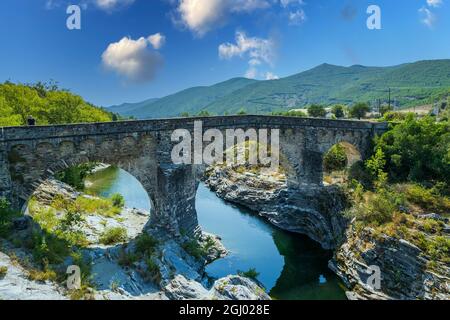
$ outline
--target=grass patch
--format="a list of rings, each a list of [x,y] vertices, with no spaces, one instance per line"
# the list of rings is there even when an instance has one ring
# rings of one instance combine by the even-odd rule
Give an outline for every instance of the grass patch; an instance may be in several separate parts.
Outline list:
[[[208,253],[208,252],[204,245],[203,245],[198,241],[196,239],[189,241],[188,241],[182,244],[182,248],[190,255],[198,259],[204,258]]]
[[[154,261],[152,257],[147,257],[145,260],[146,266],[147,264],[147,269],[144,275],[144,278],[149,281],[156,283],[158,283],[161,281],[162,277],[158,264]]]
[[[0,266],[0,278],[4,278],[6,275],[8,271],[8,267],[6,266]]]
[[[123,248],[119,253],[118,260],[118,264],[123,267],[130,267],[139,259],[138,255],[132,252],[130,252]]]
[[[28,279],[34,281],[41,282],[52,281],[56,281],[58,277],[56,272],[47,267],[44,270],[32,269],[28,271]]]
[[[255,268],[250,268],[249,270],[245,271],[240,271],[238,270],[237,274],[243,277],[249,278],[256,281],[260,274],[261,273],[257,272]]]
[[[107,245],[111,245],[125,242],[128,238],[127,231],[125,228],[121,227],[113,227],[105,230],[101,236],[99,240],[101,244]]]
[[[136,238],[135,243],[135,249],[138,255],[142,256],[140,257],[147,256],[152,256],[156,251],[156,249],[159,243],[156,239],[147,233],[144,232]]]
[[[83,196],[79,196],[75,201],[74,205],[82,212],[89,214],[95,214],[100,215],[106,217],[114,217],[120,214],[122,210],[118,207],[114,205],[113,201],[111,199],[95,198],[90,198]]]
[[[443,214],[448,215],[450,211],[450,198],[441,194],[439,189],[440,188],[436,187],[429,189],[417,184],[405,184],[401,185],[396,185],[398,192],[404,193],[407,200],[409,203],[416,205],[425,210]]]

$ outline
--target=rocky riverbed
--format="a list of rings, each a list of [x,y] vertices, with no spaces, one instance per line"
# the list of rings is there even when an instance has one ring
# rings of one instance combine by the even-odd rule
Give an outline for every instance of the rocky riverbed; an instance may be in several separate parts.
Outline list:
[[[430,253],[403,239],[375,231],[370,228],[356,228],[353,222],[344,217],[343,211],[348,205],[346,198],[339,186],[304,186],[289,190],[284,179],[253,173],[240,173],[228,167],[213,167],[208,170],[205,183],[223,199],[247,207],[276,226],[289,231],[302,233],[317,241],[325,248],[335,250],[334,258],[330,261],[329,266],[343,281],[348,289],[346,293],[348,298],[353,300],[372,299],[435,299],[446,300],[450,299],[450,270],[445,261],[431,257]],[[442,230],[437,236],[448,239],[448,220],[438,215],[424,214],[410,219],[436,219],[440,221]],[[370,278],[373,265],[380,269],[380,287],[373,286]],[[426,239],[432,237],[423,231],[419,235]]]
[[[322,245],[323,249],[334,249],[341,240],[349,221],[341,214],[347,205],[345,196],[339,188],[334,186],[300,186],[296,189],[288,188],[286,183],[282,176],[264,176],[252,173],[238,173],[230,168],[216,167],[207,171],[205,183],[212,190],[222,199],[245,207],[265,218],[274,225],[285,230],[305,234]]]
[[[85,213],[76,226],[76,232],[86,240],[86,245],[65,258],[63,262],[56,265],[37,259],[32,248],[35,244],[26,240],[35,237],[37,233],[45,233],[49,231],[37,222],[44,222],[46,227],[54,221],[65,221],[68,213],[65,209],[55,209],[55,199],[62,200],[77,204],[77,199],[97,200],[97,198],[76,191],[69,186],[55,180],[47,180],[36,192],[33,197],[33,205],[40,210],[28,209],[23,217],[15,217],[11,227],[11,236],[1,240],[0,255],[0,299],[88,299],[114,300],[135,299],[210,299],[233,300],[265,300],[270,298],[258,283],[248,278],[232,275],[219,279],[211,279],[205,273],[205,265],[226,255],[227,251],[216,236],[204,233],[195,241],[187,238],[171,239],[160,239],[148,224],[150,213],[125,207],[118,213],[110,216],[105,214]],[[75,293],[68,289],[60,276],[51,276],[53,270],[59,271],[64,275],[68,266],[76,264],[74,256],[81,256],[83,261],[87,261],[89,272],[89,285]],[[111,228],[126,230],[126,238],[111,244],[102,243],[102,235]],[[42,265],[46,265],[45,270],[41,270]],[[48,218],[52,212],[52,219]]]

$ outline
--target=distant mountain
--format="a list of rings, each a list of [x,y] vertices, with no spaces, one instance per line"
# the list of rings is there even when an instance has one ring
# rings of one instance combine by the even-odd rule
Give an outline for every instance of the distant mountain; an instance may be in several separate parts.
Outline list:
[[[157,101],[159,99],[155,98],[151,98],[142,102],[136,103],[124,103],[120,105],[112,106],[108,108],[109,111],[120,114],[124,116],[133,116],[134,109],[138,109],[142,107],[145,107]]]
[[[208,87],[194,87],[154,101],[149,101],[136,104],[127,104],[125,107],[126,112],[122,112],[118,109],[124,107],[115,107],[118,113],[129,116],[133,116],[142,119],[148,118],[169,117],[178,116],[182,113],[187,112],[190,114],[196,114],[206,106],[219,99],[230,94],[235,91],[258,81],[244,78],[236,78]]]
[[[357,65],[346,67],[324,64],[307,71],[291,76],[277,80],[259,81],[242,78],[237,78],[208,87],[199,87],[188,89],[158,100],[126,105],[124,115],[132,115],[138,118],[153,118],[178,116],[182,113],[196,114],[202,110],[206,110],[213,114],[235,113],[244,108],[250,113],[264,113],[301,108],[312,103],[318,103],[328,105],[339,103],[350,104],[361,101],[388,100],[388,90],[391,89],[391,99],[403,107],[407,107],[431,102],[434,97],[450,91],[450,60],[432,60],[405,64],[389,67],[368,67]]]

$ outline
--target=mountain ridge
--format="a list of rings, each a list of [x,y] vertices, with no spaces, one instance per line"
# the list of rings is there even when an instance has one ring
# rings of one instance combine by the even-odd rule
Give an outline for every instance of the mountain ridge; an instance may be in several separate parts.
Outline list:
[[[183,113],[194,114],[204,111],[214,114],[237,113],[240,109],[244,109],[251,113],[267,113],[305,107],[307,104],[317,103],[329,105],[338,103],[349,104],[361,101],[372,102],[378,100],[387,101],[389,88],[391,91],[391,97],[395,104],[406,107],[427,103],[436,96],[450,91],[450,59],[441,59],[437,60],[425,60],[384,67],[354,65],[347,67],[325,63],[308,70],[276,80],[255,80],[244,78],[234,78],[209,86],[192,87],[153,101],[149,100],[135,104],[127,104],[123,107],[117,106],[110,110],[126,116],[133,116],[141,119],[178,116]]]

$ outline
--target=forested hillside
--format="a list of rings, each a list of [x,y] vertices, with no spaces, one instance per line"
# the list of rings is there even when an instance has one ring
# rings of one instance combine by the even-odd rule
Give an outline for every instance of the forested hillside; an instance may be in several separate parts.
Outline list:
[[[17,126],[26,124],[27,119],[30,115],[35,118],[38,125],[55,124],[80,123],[85,122],[100,122],[113,120],[114,116],[112,113],[97,107],[83,100],[80,96],[73,94],[68,91],[59,89],[56,85],[39,83],[32,85],[16,84],[7,82],[0,85],[0,126]]]
[[[391,92],[391,101],[399,108],[403,108],[432,103],[450,89],[450,60],[432,60],[405,64],[391,67],[367,67],[358,65],[346,67],[324,64],[310,70],[288,77],[277,80],[263,81],[257,81],[245,79],[234,79],[209,87],[191,88],[153,102],[136,104],[136,109],[127,104],[126,109],[115,108],[114,111],[127,116],[134,116],[138,118],[150,118],[180,116],[182,113],[197,114],[202,111],[207,111],[211,114],[232,114],[244,109],[249,113],[270,113],[274,111],[284,111],[305,107],[311,104],[321,104],[325,105],[344,104],[349,105],[359,102],[375,103],[379,98],[382,103],[389,100],[389,88]]]

